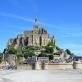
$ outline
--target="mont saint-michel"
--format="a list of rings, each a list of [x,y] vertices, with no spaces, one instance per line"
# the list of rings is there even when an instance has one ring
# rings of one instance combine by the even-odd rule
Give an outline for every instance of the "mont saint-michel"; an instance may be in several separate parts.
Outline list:
[[[57,43],[56,45],[56,41],[53,35],[52,38],[44,27],[39,26],[38,21],[36,18],[33,26],[33,30],[29,31],[24,31],[24,33],[22,34],[17,35],[17,37],[9,39],[7,44],[7,48],[5,49],[4,50],[3,55],[2,66],[0,68],[4,70],[5,68],[6,70],[13,69],[11,70],[15,69],[15,71],[1,72],[0,73],[0,74],[4,75],[4,76],[0,78],[0,81],[9,82],[35,82],[33,81],[40,82],[54,82],[56,80],[58,82],[76,82],[79,80],[79,82],[81,82],[82,78],[81,80],[82,75],[80,70],[73,70],[74,69],[82,69],[82,63],[75,60],[75,55],[68,49],[64,50],[58,47]],[[25,70],[31,70],[31,71],[24,71]],[[16,71],[18,70],[24,70],[22,71]],[[75,78],[78,74],[78,76],[75,80]],[[61,69],[63,69],[65,70],[59,70]],[[66,70],[64,69],[68,69],[69,70]],[[32,71],[33,70],[35,70],[37,71]],[[21,75],[20,76],[20,77],[17,76]],[[42,71],[43,70],[45,71]]]
[[[34,26],[33,25],[33,30],[29,31],[24,31],[24,34],[19,34],[16,38],[12,39],[9,39],[8,44],[8,46],[13,46],[15,48],[19,48],[20,47],[24,48],[26,46],[46,46],[49,42],[53,42],[51,43],[55,44],[55,41],[54,36],[50,37],[46,29],[45,31],[45,28],[41,27],[38,25],[38,21],[36,17],[35,19]]]
[[[7,47],[4,49],[3,54],[3,58],[1,62],[1,63],[5,62],[5,66],[1,66],[4,67],[6,69],[33,69],[33,70],[42,69],[42,70],[45,69],[76,69],[82,66],[78,66],[76,62],[77,60],[76,61],[76,56],[68,49],[65,50],[60,48],[56,43],[56,40],[53,35],[52,37],[45,28],[46,27],[41,26],[38,22],[38,20],[39,19],[35,18],[33,26],[33,29],[29,31],[29,30],[24,31],[21,35],[21,33],[19,34],[14,38],[10,38],[7,43]],[[80,60],[81,63],[81,58],[79,58]]]
[[[0,82],[82,82],[82,0],[0,0]]]

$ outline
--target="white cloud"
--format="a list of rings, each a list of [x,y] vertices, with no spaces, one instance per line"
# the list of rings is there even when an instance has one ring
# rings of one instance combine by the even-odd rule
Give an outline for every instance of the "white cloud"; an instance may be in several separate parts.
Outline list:
[[[1,17],[2,16],[14,18],[22,20],[28,22],[34,23],[34,19],[31,19],[20,16],[8,13],[2,12],[0,12]],[[45,26],[49,28],[53,28],[50,30],[59,29],[57,30],[62,30],[62,27],[52,24],[40,22],[37,22],[44,27]]]
[[[74,33],[67,33],[63,34],[63,37],[82,37],[82,32],[78,32]]]
[[[3,16],[14,18],[22,20],[28,22],[32,22],[33,24],[34,20],[30,19],[20,16],[12,14],[0,12],[0,15]]]

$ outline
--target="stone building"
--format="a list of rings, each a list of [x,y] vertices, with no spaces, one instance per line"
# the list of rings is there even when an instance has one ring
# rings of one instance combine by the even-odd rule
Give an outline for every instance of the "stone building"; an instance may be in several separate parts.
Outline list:
[[[48,30],[45,30],[42,26],[41,28],[38,24],[37,18],[36,18],[34,23],[33,30],[29,31],[24,31],[24,33],[19,35],[15,38],[13,39],[9,39],[8,42],[8,46],[12,46],[16,48],[20,47],[31,46],[46,46],[49,42],[53,41],[51,42],[55,43],[55,41],[54,37],[50,37],[47,31]]]

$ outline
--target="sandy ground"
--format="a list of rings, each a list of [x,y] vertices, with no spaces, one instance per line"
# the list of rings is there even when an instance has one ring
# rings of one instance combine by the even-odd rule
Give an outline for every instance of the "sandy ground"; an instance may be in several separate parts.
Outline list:
[[[82,82],[82,70],[42,70],[44,71],[40,70],[32,70],[22,71],[18,71],[12,70],[14,71],[9,70],[11,71],[6,70],[4,71],[0,71],[0,82]]]

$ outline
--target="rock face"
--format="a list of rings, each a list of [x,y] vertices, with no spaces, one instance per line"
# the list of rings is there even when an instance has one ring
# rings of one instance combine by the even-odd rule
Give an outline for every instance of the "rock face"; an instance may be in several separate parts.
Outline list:
[[[5,57],[5,62],[9,64],[10,65],[14,65],[12,66],[16,65],[16,56],[13,54],[7,54]]]
[[[23,47],[26,46],[46,46],[49,42],[53,41],[51,42],[55,43],[55,41],[54,37],[50,37],[48,33],[47,34],[47,30],[46,30],[42,27],[39,26],[37,22],[37,19],[35,19],[35,24],[34,22],[33,30],[31,31],[26,31],[22,34],[18,35],[17,37],[13,39],[9,39],[8,42],[8,46],[15,46],[13,47],[17,48],[21,46]]]

